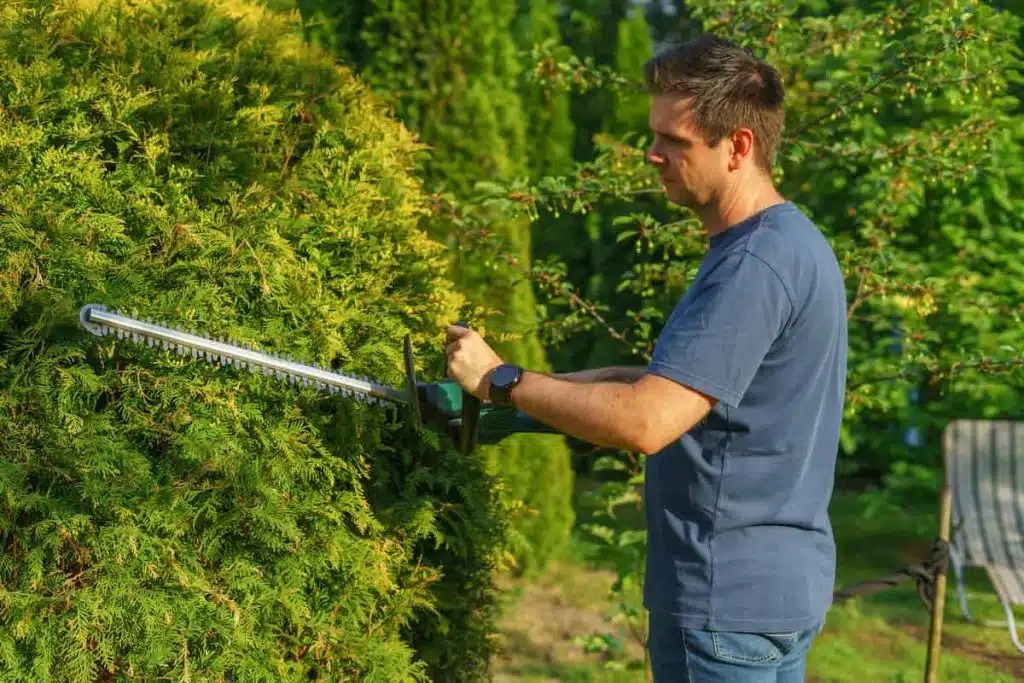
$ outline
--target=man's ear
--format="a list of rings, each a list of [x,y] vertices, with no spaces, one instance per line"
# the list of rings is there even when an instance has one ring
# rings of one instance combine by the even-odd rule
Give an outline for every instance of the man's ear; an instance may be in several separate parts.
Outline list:
[[[748,128],[738,128],[730,137],[731,148],[732,152],[730,156],[729,165],[729,170],[737,170],[747,160],[752,159],[754,152],[754,136],[753,131]]]

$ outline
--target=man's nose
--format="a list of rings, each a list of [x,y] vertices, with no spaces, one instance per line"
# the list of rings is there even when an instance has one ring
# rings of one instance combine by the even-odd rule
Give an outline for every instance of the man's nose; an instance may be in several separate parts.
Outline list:
[[[648,162],[652,164],[657,166],[664,165],[667,161],[664,155],[660,154],[653,146],[647,154],[647,158]]]

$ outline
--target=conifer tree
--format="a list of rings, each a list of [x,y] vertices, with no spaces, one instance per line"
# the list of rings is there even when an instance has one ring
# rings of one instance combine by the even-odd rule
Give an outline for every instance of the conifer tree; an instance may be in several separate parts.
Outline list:
[[[615,219],[625,213],[658,212],[658,206],[640,197],[634,197],[622,202],[606,201],[586,214],[543,218],[545,225],[566,223],[565,230],[538,230],[537,252],[540,258],[555,257],[568,265],[568,280],[581,286],[580,296],[590,302],[615,302],[614,313],[638,307],[639,298],[618,288],[622,277],[636,262],[636,254],[624,248],[617,236],[623,229]],[[606,3],[589,0],[573,0],[569,4],[570,11],[562,17],[562,30],[566,44],[578,57],[628,76],[636,75],[654,52],[653,40],[641,7],[619,2]],[[572,92],[572,118],[577,131],[577,160],[592,160],[603,145],[621,141],[636,142],[646,134],[649,96],[639,88],[627,89],[595,88]],[[549,353],[553,363],[567,367],[598,367],[610,365],[642,364],[642,360],[629,352],[628,347],[614,341],[608,343],[606,331],[597,329],[594,333],[549,340]],[[591,459],[584,456],[578,463],[578,468],[587,469]],[[555,298],[556,302],[565,303],[565,298]],[[552,88],[552,95],[563,91]]]
[[[572,169],[575,126],[572,120],[570,96],[568,92],[541,87],[530,81],[528,71],[537,68],[529,56],[535,46],[550,43],[559,44],[561,40],[559,25],[560,5],[552,0],[519,0],[519,8],[512,26],[512,32],[524,60],[517,88],[527,122],[528,155],[526,175],[536,179],[570,173]]]
[[[552,37],[556,29],[542,6],[520,5],[516,0],[469,0],[414,2],[403,0],[369,0],[354,6],[319,0],[299,0],[311,41],[330,46],[393,106],[397,116],[431,148],[423,160],[427,184],[436,194],[467,195],[478,181],[504,181],[564,169],[571,159],[550,135],[569,136],[565,95],[556,97],[551,111],[537,93],[519,95],[522,65],[520,49],[535,37]],[[519,568],[524,571],[542,567],[563,544],[573,522],[571,469],[568,449],[560,437],[520,435],[489,449],[507,490],[509,503],[525,506],[514,522]],[[530,282],[502,276],[503,271],[460,258],[458,243],[450,238],[455,231],[440,218],[432,220],[433,233],[452,248],[453,276],[461,292],[480,310],[485,332],[505,359],[543,372],[551,368],[536,334],[537,318],[534,292]],[[528,264],[532,257],[530,225],[495,214],[488,228],[505,240],[520,263]]]
[[[439,434],[419,437],[380,408],[84,332],[77,319],[80,305],[97,303],[308,362],[401,383],[403,333],[412,333],[423,378],[441,374],[443,329],[454,320],[462,301],[447,278],[445,252],[419,225],[430,203],[412,173],[420,147],[368,90],[332,57],[304,43],[291,20],[241,0],[25,0],[0,10],[0,678],[9,682],[151,680],[232,681],[468,681],[485,679],[491,651],[492,573],[503,549],[504,523],[485,459],[455,455]]]

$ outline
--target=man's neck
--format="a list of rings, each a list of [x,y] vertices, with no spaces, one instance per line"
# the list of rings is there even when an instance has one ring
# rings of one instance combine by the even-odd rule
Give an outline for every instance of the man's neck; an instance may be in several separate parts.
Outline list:
[[[737,186],[723,196],[722,200],[715,204],[705,207],[700,216],[706,232],[710,236],[720,233],[767,208],[784,202],[785,200],[770,182],[762,182],[753,187],[749,185],[743,187]]]

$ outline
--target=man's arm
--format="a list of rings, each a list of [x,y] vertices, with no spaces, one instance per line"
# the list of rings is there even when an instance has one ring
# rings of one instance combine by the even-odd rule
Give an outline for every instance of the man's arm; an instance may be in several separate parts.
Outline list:
[[[611,366],[600,368],[564,373],[556,373],[551,376],[557,379],[578,383],[609,382],[631,383],[637,381],[646,374],[647,368],[643,366]]]
[[[672,315],[661,333],[647,373],[632,383],[601,381],[582,383],[527,371],[511,393],[512,403],[524,413],[568,435],[597,445],[654,454],[689,430],[704,417],[718,401],[737,408],[772,344],[783,331],[793,309],[788,289],[774,268],[758,257],[743,250],[727,256],[692,286],[685,307]],[[504,361],[472,330],[453,325],[447,332],[448,374],[480,399],[488,395],[490,373]]]
[[[598,381],[583,383],[526,371],[510,396],[518,410],[568,435],[595,445],[648,454],[656,453],[690,429],[710,411],[715,401],[707,396],[669,379],[644,373],[633,383]]]
[[[645,373],[632,383],[604,381],[570,381],[541,373],[526,371],[511,392],[511,400],[518,410],[567,435],[596,445],[646,453],[656,453],[687,431],[708,413],[714,403],[712,399],[680,382],[652,373]],[[465,389],[483,400],[488,396],[491,374],[503,361],[475,330],[453,325],[447,332],[448,374]]]

